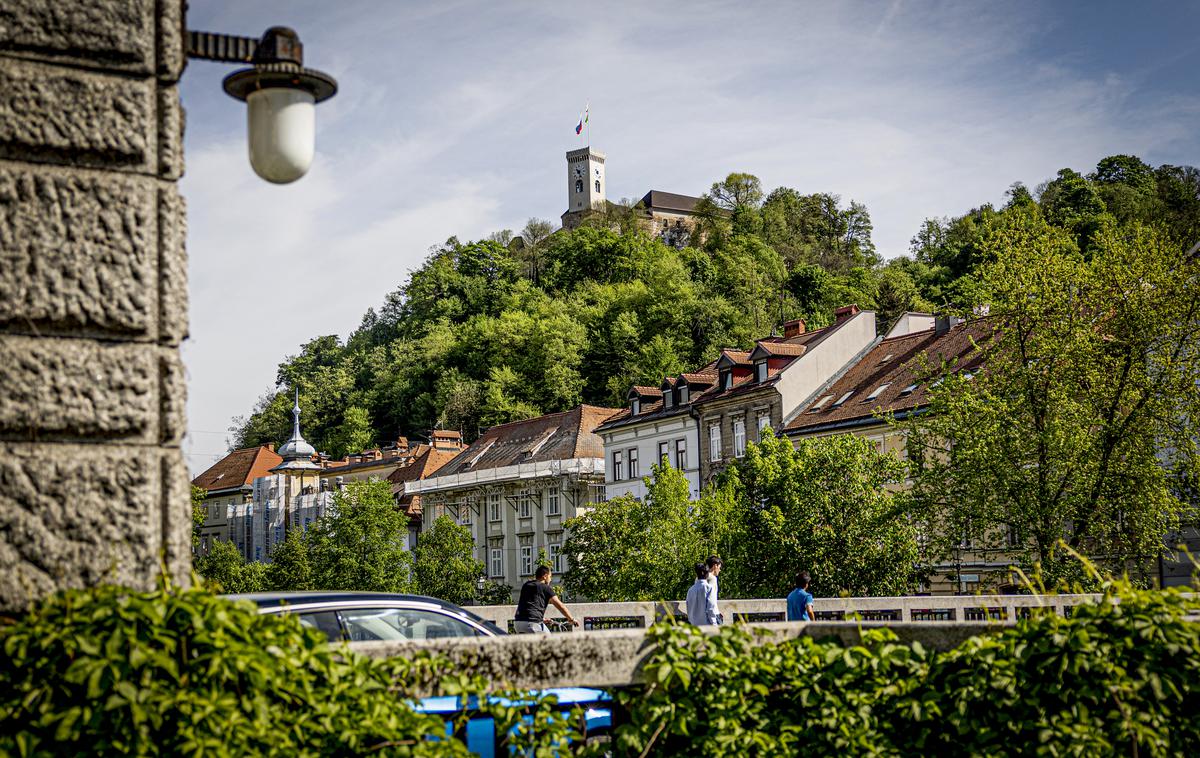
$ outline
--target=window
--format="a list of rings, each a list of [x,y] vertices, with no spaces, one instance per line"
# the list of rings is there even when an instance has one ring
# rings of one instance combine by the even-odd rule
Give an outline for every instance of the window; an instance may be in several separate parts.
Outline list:
[[[768,364],[766,360],[760,360],[755,363],[756,379],[760,383],[765,381],[768,377]]]
[[[615,451],[612,455],[612,481],[621,481],[623,478],[623,453],[620,451]]]
[[[732,386],[732,372],[727,369],[720,371],[720,381],[722,390],[729,390]]]
[[[680,385],[678,388],[679,395],[678,404],[687,404],[689,401],[689,387],[686,385]]]
[[[746,445],[745,424],[744,419],[734,419],[733,425],[734,451],[734,457],[740,457],[745,454]]]
[[[575,191],[578,195],[583,192],[583,183],[581,179],[577,179],[575,182]]]
[[[638,450],[636,447],[628,449],[627,453],[628,469],[628,475],[630,479],[637,479],[640,475],[638,456]]]
[[[712,424],[709,429],[710,462],[720,461],[722,456],[721,443],[721,429],[719,424]]]
[[[532,513],[532,496],[529,490],[522,490],[519,494],[518,503],[519,513],[519,517],[523,519],[527,519],[531,517]]]
[[[866,400],[869,401],[876,399],[882,392],[890,386],[890,383],[885,383],[880,385],[867,396]]]
[[[532,545],[522,545],[520,548],[521,574],[524,576],[533,575],[533,549]]]
[[[641,403],[639,397],[634,397],[631,402],[631,415],[638,415],[641,411]]]
[[[560,492],[557,488],[552,488],[547,491],[547,515],[554,516],[560,515]]]
[[[600,180],[596,179],[594,183],[595,191],[597,194],[601,192],[601,185]]]
[[[810,412],[816,412],[820,410],[832,399],[833,395],[826,395],[818,400],[818,402],[813,405]]]
[[[476,629],[466,623],[434,611],[400,608],[356,608],[339,611],[350,641],[411,640],[482,636]]]
[[[503,552],[501,548],[492,548],[490,551],[490,575],[493,577],[503,577]]]
[[[672,408],[674,396],[673,390],[669,387],[663,389],[663,408]]]
[[[300,614],[299,619],[302,626],[319,630],[326,635],[329,642],[342,642],[342,632],[334,611],[322,611],[312,613]]]
[[[659,442],[657,447],[658,453],[658,458],[655,465],[670,465],[669,457],[669,443],[664,441],[665,442]]]
[[[549,559],[551,563],[551,570],[555,573],[563,573],[562,564],[561,545],[556,542],[551,542],[547,544],[547,551]]]
[[[901,390],[901,395],[908,395],[912,393],[918,387],[918,383],[912,383]]]
[[[687,466],[686,439],[682,438],[675,441],[676,463],[676,467],[680,470],[685,470]]]
[[[491,493],[487,495],[488,509],[488,520],[491,522],[497,522],[501,521],[501,497],[499,493]]]
[[[844,394],[834,403],[832,407],[838,407],[845,403],[854,393],[854,390],[850,390]]]
[[[770,418],[769,413],[760,413],[757,418],[757,430],[759,439],[761,442],[763,435],[763,431],[770,426]]]
[[[203,554],[207,554],[209,546],[209,538],[206,536],[201,536],[201,551]]]

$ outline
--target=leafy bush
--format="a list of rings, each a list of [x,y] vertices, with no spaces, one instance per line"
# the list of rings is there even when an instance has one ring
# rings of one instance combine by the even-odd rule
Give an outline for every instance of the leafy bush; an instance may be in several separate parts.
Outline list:
[[[648,686],[619,695],[631,718],[618,732],[619,744],[634,754],[714,756],[733,754],[790,755],[1156,755],[1200,755],[1200,626],[1185,619],[1200,603],[1173,592],[1137,592],[1124,585],[1108,584],[1104,602],[1077,607],[1070,618],[1040,615],[992,636],[976,637],[952,651],[937,653],[900,643],[889,630],[869,631],[858,646],[805,638],[755,647],[746,627],[727,627],[710,637],[691,626],[659,625],[648,632],[658,647],[646,668]]]
[[[416,713],[405,701],[421,691],[465,696],[484,692],[482,678],[445,671],[444,659],[428,656],[377,662],[328,643],[322,634],[302,627],[295,617],[259,615],[251,604],[230,602],[200,589],[163,588],[146,594],[111,586],[64,592],[47,600],[25,617],[0,630],[0,755],[246,755],[468,755],[463,742],[445,739],[446,726],[439,717]],[[522,706],[480,705],[504,729],[517,728],[508,741],[516,748],[547,756],[568,737],[579,737],[568,720],[558,717],[551,698]],[[458,716],[458,729],[476,712],[465,710]]]

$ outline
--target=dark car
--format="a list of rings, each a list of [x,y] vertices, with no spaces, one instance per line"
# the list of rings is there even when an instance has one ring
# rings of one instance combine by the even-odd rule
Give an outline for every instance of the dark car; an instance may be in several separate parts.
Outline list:
[[[262,614],[290,613],[298,616],[302,624],[323,631],[331,642],[346,641],[350,642],[500,636],[506,633],[494,624],[456,605],[433,598],[413,595],[360,592],[318,592],[279,592],[226,595],[228,599],[254,602]],[[539,693],[555,696],[564,712],[577,705],[583,708],[588,739],[606,740],[612,724],[611,695],[601,690],[578,688],[555,688]],[[470,719],[462,736],[471,751],[484,757],[502,754],[501,741],[490,718]],[[442,716],[450,734],[452,722],[461,707],[457,697],[430,697],[414,703],[417,710]],[[515,702],[493,698],[494,702],[512,706]]]
[[[324,632],[330,641],[348,641],[352,642],[431,639],[454,637],[496,636],[505,634],[499,627],[454,604],[428,597],[412,595],[361,592],[276,592],[227,595],[232,600],[245,600],[255,603],[263,614],[289,613],[297,615],[301,623]]]

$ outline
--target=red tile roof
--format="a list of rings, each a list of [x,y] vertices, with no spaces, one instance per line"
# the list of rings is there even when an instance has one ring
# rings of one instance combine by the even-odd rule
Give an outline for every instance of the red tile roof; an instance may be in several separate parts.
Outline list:
[[[791,434],[802,434],[819,430],[829,425],[872,418],[877,412],[888,413],[916,409],[928,402],[928,384],[925,380],[922,358],[928,360],[930,368],[954,360],[956,370],[976,370],[983,361],[973,345],[990,339],[994,326],[992,321],[981,319],[956,325],[940,336],[930,329],[882,340],[856,363],[815,396],[786,426],[784,432]],[[833,405],[847,393],[852,393],[841,405]],[[903,391],[915,384],[908,394]],[[878,390],[874,398],[867,399]]]
[[[456,450],[444,450],[427,447],[408,464],[391,473],[388,478],[392,485],[393,495],[400,495],[399,502],[404,507],[406,515],[412,518],[419,517],[421,510],[420,495],[403,495],[404,482],[421,480],[431,476],[452,460],[460,453]]]
[[[751,353],[761,350],[769,355],[788,356],[793,357],[803,355],[807,350],[807,345],[788,342],[771,341],[765,340],[758,343],[755,350]]]
[[[438,472],[440,476],[525,463],[576,458],[604,458],[603,443],[594,430],[602,423],[624,409],[580,405],[567,411],[499,425],[490,428]]]
[[[233,451],[194,479],[191,484],[210,491],[251,486],[256,478],[269,475],[269,470],[283,462],[283,458],[274,452],[270,444],[257,447],[240,449]]]

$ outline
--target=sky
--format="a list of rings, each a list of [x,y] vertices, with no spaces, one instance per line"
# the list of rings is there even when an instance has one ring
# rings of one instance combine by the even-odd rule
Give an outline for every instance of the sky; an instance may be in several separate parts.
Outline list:
[[[581,110],[590,103],[591,145],[607,154],[608,199],[638,198],[651,189],[697,196],[734,170],[758,175],[766,191],[785,185],[804,193],[831,192],[868,206],[878,251],[886,258],[902,255],[924,218],[958,215],[985,202],[1003,203],[1005,190],[1016,180],[1033,187],[1067,166],[1086,173],[1107,154],[1132,153],[1152,164],[1200,164],[1199,2],[702,2],[609,3],[296,1],[190,0],[188,28],[256,37],[273,24],[296,28],[304,45],[306,65],[332,74],[340,84],[337,96],[317,107],[317,154],[309,174],[292,185],[274,186],[255,177],[247,161],[245,105],[223,94],[220,80],[237,67],[191,60],[179,87],[186,112],[186,173],[180,185],[188,205],[190,336],[183,347],[189,389],[186,452],[193,473],[201,472],[227,452],[233,417],[249,413],[257,398],[274,387],[278,364],[319,334],[347,335],[424,261],[430,248],[452,236],[472,240],[504,228],[518,231],[531,216],[556,221],[566,208],[565,152],[585,144],[573,131]]]

